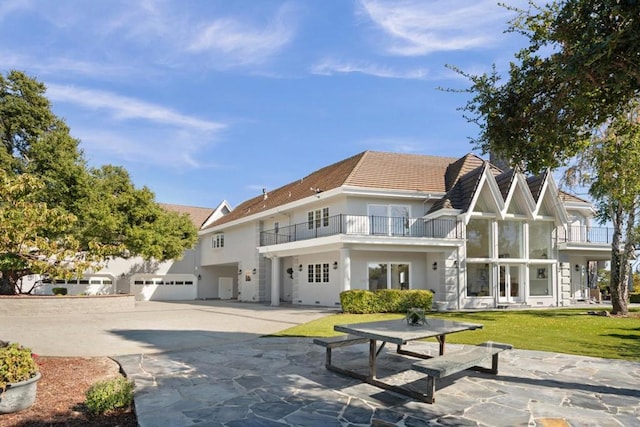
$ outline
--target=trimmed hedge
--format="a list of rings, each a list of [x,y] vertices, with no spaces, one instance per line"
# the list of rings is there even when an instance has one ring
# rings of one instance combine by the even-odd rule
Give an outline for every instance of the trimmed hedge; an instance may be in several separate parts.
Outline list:
[[[384,289],[375,291],[361,290],[352,290],[341,292],[340,297],[342,308],[345,313],[361,314],[380,313],[404,313],[410,308],[414,307],[430,310],[433,302],[433,292],[426,290],[406,290]]]
[[[630,303],[640,303],[640,293],[633,293],[631,294],[630,295]]]
[[[52,293],[55,295],[67,295],[67,288],[63,287],[55,287],[53,288],[52,289]]]

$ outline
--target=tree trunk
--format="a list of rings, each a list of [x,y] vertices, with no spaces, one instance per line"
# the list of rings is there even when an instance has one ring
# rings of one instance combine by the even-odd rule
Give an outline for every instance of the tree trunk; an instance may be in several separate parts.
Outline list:
[[[0,281],[0,295],[14,295],[16,292],[15,273],[11,270],[2,270],[2,275]]]
[[[629,213],[626,219],[622,208],[618,207],[614,213],[613,218],[614,231],[612,241],[611,267],[610,283],[612,310],[611,314],[618,315],[628,315],[628,286],[630,274],[630,261],[634,246],[631,238],[635,221],[635,216],[633,212]],[[622,235],[623,227],[627,237],[623,243]]]

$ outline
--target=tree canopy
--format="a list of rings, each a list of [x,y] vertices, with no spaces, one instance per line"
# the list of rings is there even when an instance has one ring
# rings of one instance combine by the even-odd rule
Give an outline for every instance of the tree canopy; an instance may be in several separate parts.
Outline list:
[[[564,164],[587,145],[591,131],[627,109],[629,102],[637,98],[640,90],[640,3],[635,0],[567,0],[554,2],[541,7],[531,1],[527,9],[508,8],[516,13],[509,30],[528,37],[529,45],[515,54],[516,60],[511,63],[506,80],[496,70],[478,76],[460,72],[471,80],[473,97],[466,106],[467,118],[480,126],[480,134],[473,142],[486,153],[490,151],[503,158],[509,159],[534,172]]]
[[[11,71],[5,76],[0,75],[0,200],[0,270],[2,274],[2,293],[16,293],[16,279],[25,274],[50,274],[56,277],[68,277],[98,267],[106,257],[136,255],[161,261],[180,257],[185,249],[193,246],[197,240],[197,231],[187,216],[164,210],[155,200],[155,195],[146,187],[136,189],[125,168],[109,165],[96,168],[88,167],[78,140],[72,137],[68,126],[52,112],[50,102],[45,96],[46,89],[43,84],[19,71]]]

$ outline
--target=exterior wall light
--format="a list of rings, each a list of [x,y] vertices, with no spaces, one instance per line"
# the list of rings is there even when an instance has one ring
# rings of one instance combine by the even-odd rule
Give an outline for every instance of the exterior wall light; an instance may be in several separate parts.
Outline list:
[[[338,267],[338,263],[336,260],[333,264],[333,268],[335,271]]]
[[[438,266],[438,264],[439,263],[435,262],[432,264],[432,268],[434,271],[437,270]]]
[[[299,272],[302,272],[303,268],[303,266],[301,263],[298,268],[299,268]]]
[[[579,272],[580,268],[580,267],[577,263],[575,266],[575,271],[578,272]]]
[[[242,275],[242,269],[240,269],[239,268],[238,273],[239,276]]]
[[[257,269],[255,267],[252,271],[252,274],[256,275],[255,274],[257,273]]]

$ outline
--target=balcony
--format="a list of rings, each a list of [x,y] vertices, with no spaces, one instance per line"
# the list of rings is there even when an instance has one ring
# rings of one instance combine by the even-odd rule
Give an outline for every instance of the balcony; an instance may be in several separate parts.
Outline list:
[[[463,239],[463,230],[462,223],[454,219],[443,219],[425,220],[421,218],[393,217],[350,215],[341,214],[303,223],[262,231],[260,235],[260,246],[268,246],[337,235],[372,236],[384,236],[414,238]]]
[[[600,246],[607,245],[611,245],[614,229],[612,228],[582,226],[569,226],[565,227],[558,227],[555,231],[555,238],[558,244],[588,244]]]

